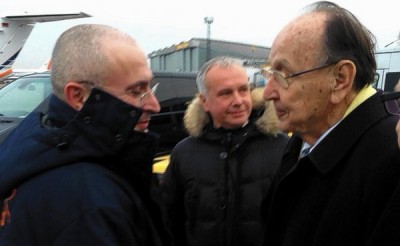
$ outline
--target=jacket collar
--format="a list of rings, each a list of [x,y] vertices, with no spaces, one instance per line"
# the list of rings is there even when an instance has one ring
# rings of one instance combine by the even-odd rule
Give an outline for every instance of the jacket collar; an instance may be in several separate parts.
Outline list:
[[[94,148],[101,153],[113,153],[123,146],[131,138],[133,133],[137,135],[143,134],[140,132],[134,132],[133,130],[141,115],[141,110],[137,108],[127,104],[122,101],[103,91],[94,88],[91,94],[80,111],[76,111],[53,95],[50,101],[48,114],[43,122],[45,127],[54,128],[51,132],[53,136],[50,143],[59,147],[62,146],[66,147],[79,138],[78,142],[84,145],[88,145]]]

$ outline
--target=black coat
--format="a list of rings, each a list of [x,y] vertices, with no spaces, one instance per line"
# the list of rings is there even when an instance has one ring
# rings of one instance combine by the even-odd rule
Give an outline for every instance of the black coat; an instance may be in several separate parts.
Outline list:
[[[213,129],[210,123],[206,124],[198,120],[198,115],[192,115],[186,118],[197,122],[201,135],[196,137],[192,130],[191,136],[178,143],[171,153],[171,161],[163,178],[162,183],[169,219],[169,226],[174,236],[174,246],[195,245],[207,246],[216,245],[244,245],[249,246],[262,244],[264,224],[260,214],[260,207],[262,198],[266,193],[273,175],[277,169],[288,139],[284,134],[267,134],[261,133],[255,121],[261,116],[253,114],[248,125],[236,130]],[[275,117],[273,109],[269,111],[271,119]],[[272,132],[276,129],[268,129]]]
[[[365,245],[400,245],[399,235],[400,229],[400,207],[399,194],[394,191],[400,184],[400,152],[398,148],[395,128],[398,118],[387,114],[379,98],[379,93],[369,98],[355,109],[322,140],[309,155],[298,160],[302,140],[296,136],[291,139],[284,155],[282,164],[273,182],[273,187],[266,198],[263,209],[268,215],[265,246],[283,245],[292,246]]]
[[[162,245],[163,232],[159,207],[150,196],[150,190],[152,186],[152,161],[158,138],[150,134],[132,131],[141,114],[139,110],[101,91],[93,89],[92,94],[81,111],[77,112],[53,96],[50,102],[49,114],[43,118],[39,113],[32,113],[24,120],[0,147],[0,196],[2,201],[15,189],[17,194],[7,203],[11,217],[0,230],[0,245]]]

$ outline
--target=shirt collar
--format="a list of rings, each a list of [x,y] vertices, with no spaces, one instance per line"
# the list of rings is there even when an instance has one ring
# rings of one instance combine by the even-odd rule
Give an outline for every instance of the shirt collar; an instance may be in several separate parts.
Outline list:
[[[359,91],[359,92],[353,100],[348,108],[345,113],[343,117],[344,118],[349,114],[357,107],[366,100],[377,92],[371,85],[368,85]]]

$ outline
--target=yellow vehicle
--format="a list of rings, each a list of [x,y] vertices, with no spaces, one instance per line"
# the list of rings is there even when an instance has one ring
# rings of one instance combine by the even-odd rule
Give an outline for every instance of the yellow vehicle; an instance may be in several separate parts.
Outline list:
[[[153,165],[153,173],[160,179],[165,171],[169,163],[170,159],[170,154],[168,153],[161,153],[154,158]]]

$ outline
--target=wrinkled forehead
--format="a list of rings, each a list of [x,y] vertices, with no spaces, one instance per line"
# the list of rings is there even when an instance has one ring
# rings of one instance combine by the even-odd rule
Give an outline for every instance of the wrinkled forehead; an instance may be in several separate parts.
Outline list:
[[[270,61],[274,59],[278,56],[282,55],[296,62],[310,64],[314,62],[321,54],[323,47],[323,37],[325,26],[326,14],[322,13],[310,13],[298,17],[286,25],[277,36],[272,45],[270,55]]]

